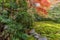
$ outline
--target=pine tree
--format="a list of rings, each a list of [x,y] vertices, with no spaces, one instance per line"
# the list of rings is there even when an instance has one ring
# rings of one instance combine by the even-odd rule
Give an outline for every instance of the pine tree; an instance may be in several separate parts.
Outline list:
[[[33,19],[31,15],[27,12],[27,4],[26,0],[0,0],[0,29],[1,27],[0,31],[1,35],[0,40],[27,40],[28,34],[27,35],[26,30],[31,29],[31,26],[33,26],[33,20],[31,19]]]

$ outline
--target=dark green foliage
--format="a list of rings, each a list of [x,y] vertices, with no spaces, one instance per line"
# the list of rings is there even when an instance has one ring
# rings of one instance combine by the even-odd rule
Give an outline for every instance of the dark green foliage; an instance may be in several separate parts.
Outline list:
[[[50,19],[51,19],[56,22],[59,23],[60,23],[60,5],[58,5],[52,9],[48,11]],[[60,4],[60,3],[59,2],[59,4]]]
[[[5,31],[4,30],[9,34],[10,34],[10,38],[9,36],[10,40],[27,40],[28,36],[29,35],[25,33],[25,30],[30,29],[33,24],[32,16],[27,12],[27,5],[26,0],[20,0],[18,5],[17,3],[16,5],[16,0],[9,0],[11,1],[7,0],[4,1],[2,0],[3,5],[2,3],[1,5],[1,1],[1,0],[0,1],[1,6],[0,4],[0,23],[2,23],[6,26],[3,27],[5,28],[1,30]],[[3,26],[3,25],[2,24],[2,26]]]

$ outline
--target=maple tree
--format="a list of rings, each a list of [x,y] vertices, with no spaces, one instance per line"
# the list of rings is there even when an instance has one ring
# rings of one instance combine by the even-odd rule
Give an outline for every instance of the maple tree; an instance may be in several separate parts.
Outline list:
[[[46,14],[47,16],[47,9],[50,7],[51,3],[47,0],[28,0],[29,4],[27,4],[35,8],[39,14],[40,11],[44,13],[41,14]]]

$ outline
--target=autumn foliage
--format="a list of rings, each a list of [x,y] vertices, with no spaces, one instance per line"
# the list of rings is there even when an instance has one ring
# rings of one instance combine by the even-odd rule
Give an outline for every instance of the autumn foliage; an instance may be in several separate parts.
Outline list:
[[[50,7],[51,3],[47,0],[27,0],[30,2],[29,5],[36,9],[36,10],[38,13],[43,12],[41,13],[47,15],[47,9]]]

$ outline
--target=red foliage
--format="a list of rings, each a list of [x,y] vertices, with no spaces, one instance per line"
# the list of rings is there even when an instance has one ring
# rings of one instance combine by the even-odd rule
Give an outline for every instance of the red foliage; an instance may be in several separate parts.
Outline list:
[[[46,14],[47,16],[47,10],[45,9],[49,7],[50,7],[51,3],[47,0],[33,0],[33,4],[31,0],[29,0],[30,2],[30,6],[32,3],[32,6],[35,5],[34,8],[36,8],[36,9],[39,14],[40,11],[44,13],[42,14]],[[46,8],[44,8],[45,6]]]
[[[41,0],[41,5],[47,7],[48,7],[52,4],[47,0]]]
[[[36,8],[36,9],[39,14],[40,11],[44,13],[43,14],[47,15],[48,14],[46,10],[42,8]]]

